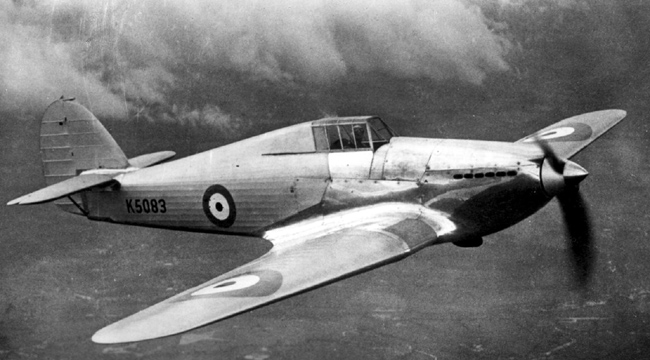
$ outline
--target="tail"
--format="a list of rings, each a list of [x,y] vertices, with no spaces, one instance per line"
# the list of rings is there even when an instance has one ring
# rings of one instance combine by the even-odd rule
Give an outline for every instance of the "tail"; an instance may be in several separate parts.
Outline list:
[[[47,108],[41,121],[40,144],[43,172],[47,187],[11,201],[7,205],[22,204],[34,204],[52,201],[66,211],[83,215],[87,213],[81,192],[94,187],[105,187],[115,183],[114,177],[128,170],[132,171],[138,168],[146,167],[165,160],[176,154],[170,151],[146,155],[129,160],[113,138],[95,116],[87,109],[72,99],[66,99],[62,97]]]
[[[73,99],[62,99],[53,102],[46,110],[41,123],[40,144],[44,177],[47,185],[51,185],[76,176],[84,171],[92,169],[124,169],[128,167],[128,160],[122,150],[104,127],[92,113]]]

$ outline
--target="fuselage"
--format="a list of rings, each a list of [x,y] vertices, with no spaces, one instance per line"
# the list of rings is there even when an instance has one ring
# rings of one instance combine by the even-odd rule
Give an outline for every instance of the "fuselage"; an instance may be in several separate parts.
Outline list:
[[[430,139],[393,136],[385,141],[367,145],[349,148],[319,149],[317,126],[331,132],[332,123],[320,121],[296,125],[170,162],[122,174],[115,178],[120,185],[83,194],[83,202],[90,219],[137,225],[204,232],[259,236],[276,227],[342,210],[373,204],[398,202],[419,204],[439,212],[457,224],[457,230],[438,240],[453,241],[490,234],[512,225],[535,212],[550,200],[540,185],[540,165],[543,155],[537,146],[529,144],[464,140]]]

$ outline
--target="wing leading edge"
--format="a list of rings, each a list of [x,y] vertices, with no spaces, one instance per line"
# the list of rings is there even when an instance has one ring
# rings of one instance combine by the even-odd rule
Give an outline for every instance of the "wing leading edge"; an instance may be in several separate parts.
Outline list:
[[[275,244],[273,249],[260,258],[99,330],[91,339],[97,343],[121,343],[151,339],[179,333],[348,277],[397,261],[435,242],[437,235],[454,230],[455,226],[443,215],[418,205],[392,204],[381,204],[342,212],[270,231],[264,236]]]

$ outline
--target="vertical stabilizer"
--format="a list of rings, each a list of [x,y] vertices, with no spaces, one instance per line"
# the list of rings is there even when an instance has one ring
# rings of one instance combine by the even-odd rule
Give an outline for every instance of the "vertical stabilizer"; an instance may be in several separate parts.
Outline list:
[[[98,119],[87,109],[72,99],[66,99],[62,98],[51,104],[44,113],[41,125],[40,142],[43,170],[46,182],[48,186],[76,176],[83,171],[93,169],[118,169],[128,167],[129,163],[124,153]],[[65,210],[76,213],[82,213],[66,198],[54,202]],[[81,204],[81,199],[78,195],[75,201]]]

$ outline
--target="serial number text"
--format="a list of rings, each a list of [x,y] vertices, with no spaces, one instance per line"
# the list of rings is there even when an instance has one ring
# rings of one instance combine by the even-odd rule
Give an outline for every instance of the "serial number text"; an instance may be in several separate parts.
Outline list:
[[[166,213],[167,209],[166,207],[166,203],[164,199],[125,199],[126,205],[127,213]]]

